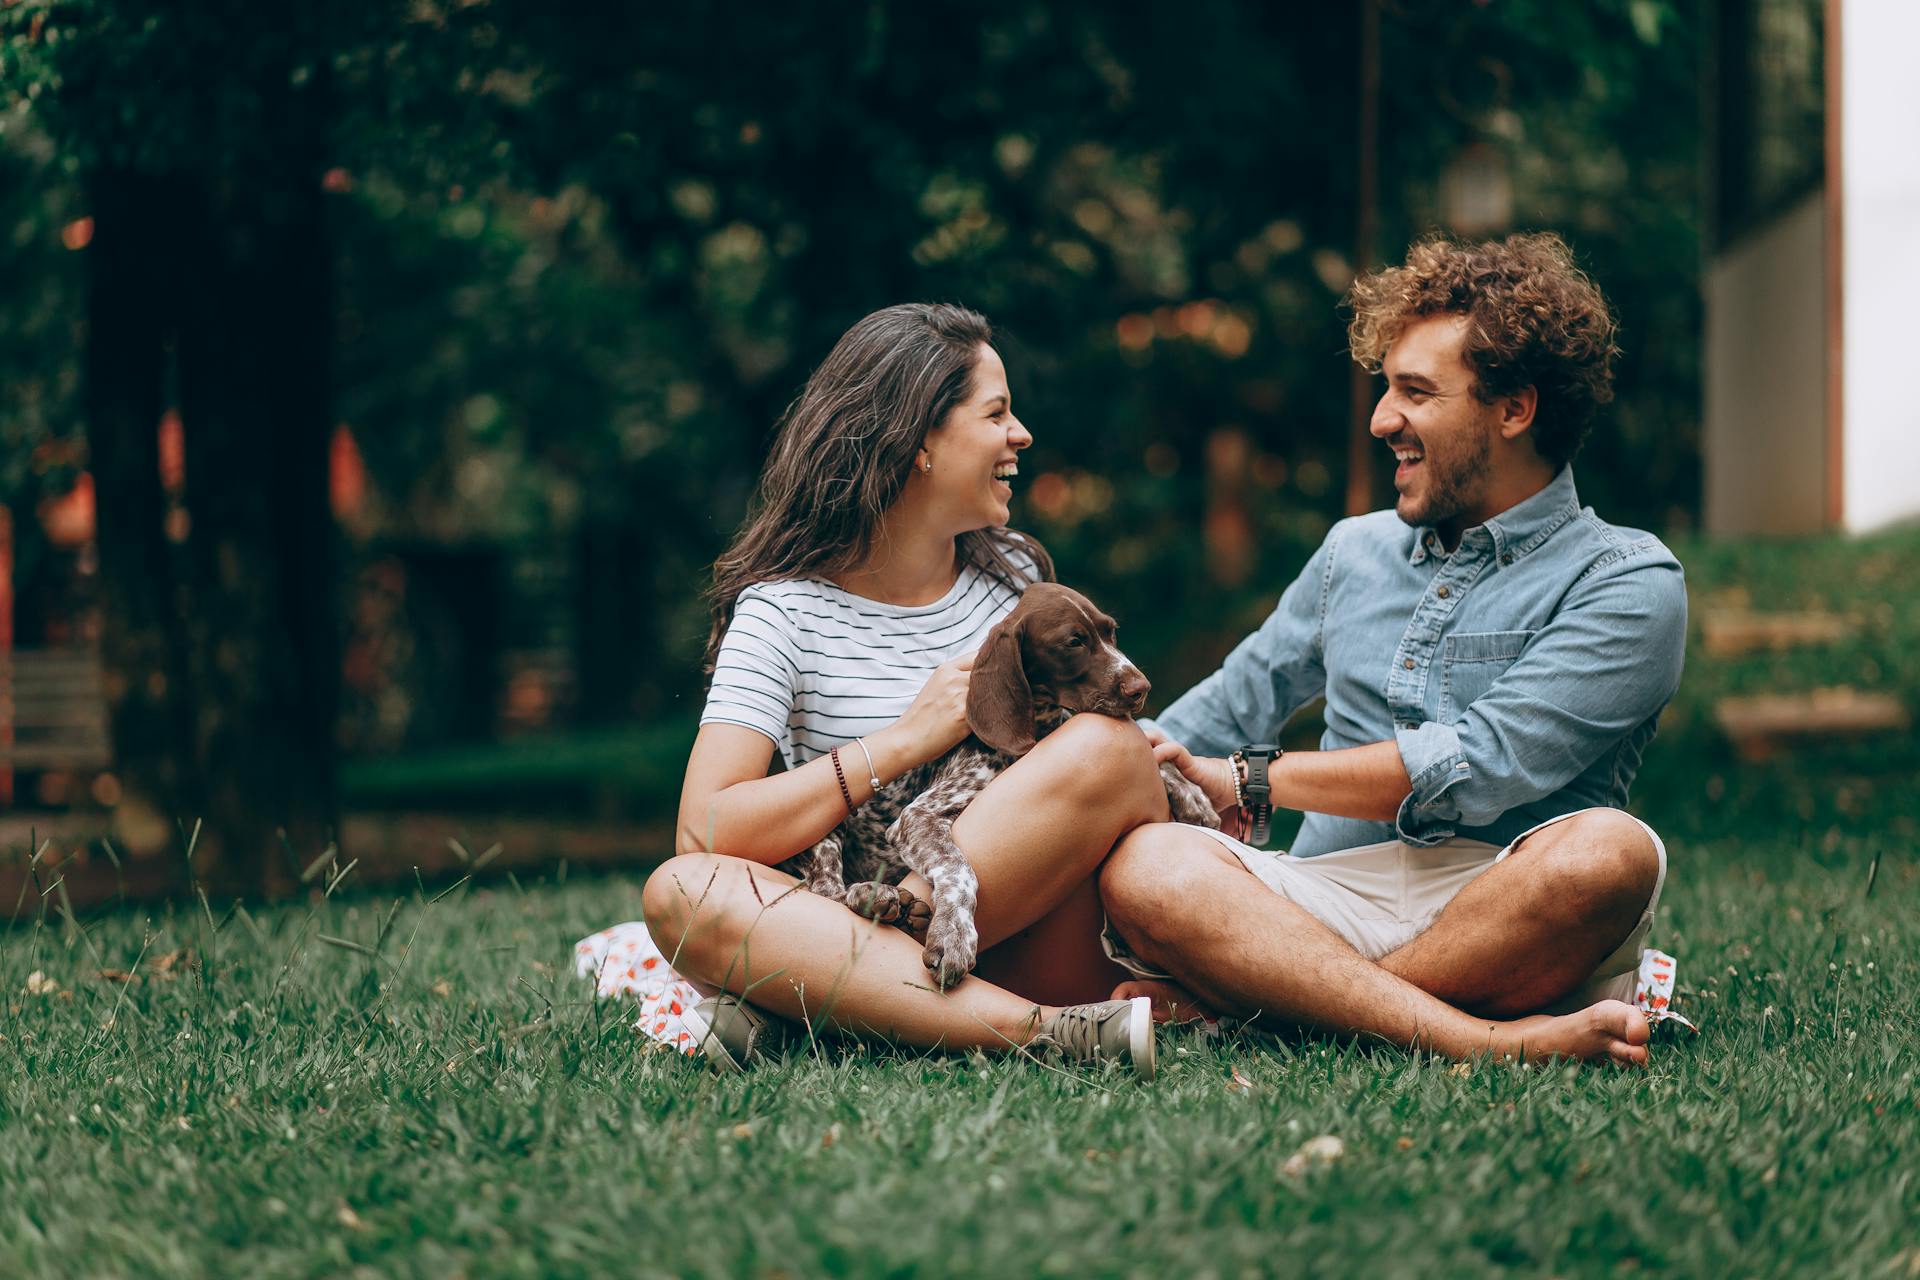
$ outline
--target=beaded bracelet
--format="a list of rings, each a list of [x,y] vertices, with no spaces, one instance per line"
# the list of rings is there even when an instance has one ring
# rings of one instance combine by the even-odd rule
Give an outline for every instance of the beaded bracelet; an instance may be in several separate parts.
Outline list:
[[[849,816],[853,815],[855,808],[847,782],[838,747],[830,749],[830,756],[836,775],[839,787],[846,805]]]

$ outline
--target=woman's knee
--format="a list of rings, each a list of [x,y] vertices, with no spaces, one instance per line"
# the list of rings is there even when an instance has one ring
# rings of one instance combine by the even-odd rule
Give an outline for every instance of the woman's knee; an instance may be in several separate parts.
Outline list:
[[[1072,716],[1040,745],[1049,764],[1060,771],[1062,783],[1106,802],[1156,797],[1165,802],[1151,746],[1135,722],[1109,716],[1085,713]]]
[[[722,859],[712,854],[679,854],[655,869],[643,887],[642,902],[645,921],[657,944],[670,956],[691,944],[694,922],[717,923],[728,896],[722,883]]]

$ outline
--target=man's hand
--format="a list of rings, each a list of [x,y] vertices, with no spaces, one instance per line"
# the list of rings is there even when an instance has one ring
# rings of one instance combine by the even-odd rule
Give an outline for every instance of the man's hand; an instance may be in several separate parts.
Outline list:
[[[1199,786],[1215,809],[1224,816],[1237,805],[1232,766],[1227,759],[1194,757],[1184,745],[1171,739],[1156,728],[1143,728],[1150,743],[1157,763],[1174,765],[1180,773]]]

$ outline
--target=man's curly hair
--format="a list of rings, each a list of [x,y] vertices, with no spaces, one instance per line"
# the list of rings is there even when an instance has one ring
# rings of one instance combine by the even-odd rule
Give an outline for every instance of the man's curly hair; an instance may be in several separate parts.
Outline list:
[[[1388,348],[1415,319],[1448,312],[1467,319],[1462,357],[1475,376],[1475,396],[1486,404],[1531,385],[1537,389],[1537,409],[1531,433],[1536,450],[1557,470],[1579,453],[1599,405],[1611,401],[1616,325],[1602,292],[1575,263],[1568,245],[1555,233],[1515,234],[1503,240],[1463,244],[1436,237],[1412,245],[1404,265],[1358,277],[1345,300],[1353,312],[1348,338],[1353,358],[1370,371],[1379,372]]]

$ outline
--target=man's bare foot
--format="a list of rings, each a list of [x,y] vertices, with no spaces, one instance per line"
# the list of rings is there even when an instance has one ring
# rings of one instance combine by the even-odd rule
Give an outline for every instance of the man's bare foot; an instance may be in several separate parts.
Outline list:
[[[1488,1051],[1499,1057],[1515,1057],[1534,1062],[1568,1059],[1626,1066],[1645,1066],[1648,1061],[1649,1027],[1643,1012],[1635,1006],[1616,1000],[1606,1000],[1574,1013],[1560,1016],[1535,1015],[1492,1027]]]
[[[1218,1021],[1218,1016],[1184,988],[1172,981],[1135,979],[1119,984],[1110,995],[1110,1000],[1121,1000],[1144,996],[1149,999],[1153,1021],[1157,1023],[1180,1023],[1198,1020]]]

